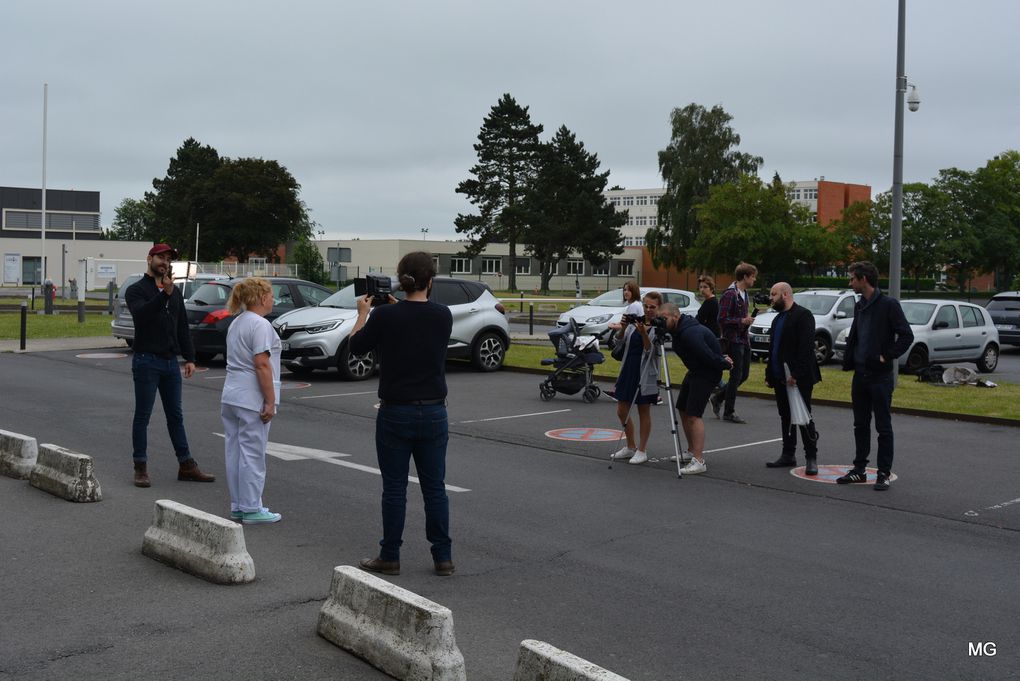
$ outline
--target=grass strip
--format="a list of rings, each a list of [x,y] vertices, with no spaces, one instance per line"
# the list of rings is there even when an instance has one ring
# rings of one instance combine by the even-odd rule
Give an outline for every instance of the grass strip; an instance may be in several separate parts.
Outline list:
[[[26,320],[26,339],[49,339],[53,338],[110,336],[112,316],[86,311],[84,323],[79,323],[76,312],[61,312],[61,314],[48,315],[36,314],[29,310]],[[0,340],[18,340],[20,336],[20,311],[11,313],[0,313]]]

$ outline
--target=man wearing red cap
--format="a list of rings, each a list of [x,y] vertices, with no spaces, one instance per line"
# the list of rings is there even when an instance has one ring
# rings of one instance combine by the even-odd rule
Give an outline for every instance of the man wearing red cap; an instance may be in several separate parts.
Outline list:
[[[173,284],[170,265],[178,253],[167,244],[156,244],[150,250],[147,258],[148,272],[125,292],[125,301],[132,315],[135,331],[132,366],[135,391],[135,406],[132,435],[135,486],[148,487],[152,484],[147,473],[147,430],[157,390],[162,401],[170,437],[180,466],[177,480],[204,482],[213,482],[215,477],[200,470],[190,452],[183,422],[181,370],[178,361],[178,354],[185,358],[183,371],[185,378],[191,378],[195,368],[195,357],[182,294]]]

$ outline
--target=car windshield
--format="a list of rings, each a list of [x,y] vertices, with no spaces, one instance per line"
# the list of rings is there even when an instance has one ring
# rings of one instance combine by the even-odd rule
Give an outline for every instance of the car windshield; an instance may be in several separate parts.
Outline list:
[[[625,307],[626,304],[623,299],[623,288],[607,292],[591,300],[588,304],[590,306],[601,307],[618,308]]]
[[[912,325],[924,325],[928,323],[935,309],[935,304],[904,301],[901,306],[908,323]]]
[[[197,289],[189,300],[189,302],[199,305],[213,305],[226,306],[226,304],[231,292],[231,286],[223,284],[207,283],[202,285]]]
[[[990,311],[1006,311],[1015,312],[1020,311],[1020,297],[996,297],[989,301],[987,308]]]
[[[794,301],[799,305],[806,308],[814,315],[823,315],[828,314],[838,299],[838,296],[830,295],[821,295],[805,293],[799,293],[794,295]]]
[[[330,307],[346,309],[357,309],[354,283],[339,290],[319,303],[319,307]],[[405,297],[404,291],[396,290],[391,294],[399,300]]]

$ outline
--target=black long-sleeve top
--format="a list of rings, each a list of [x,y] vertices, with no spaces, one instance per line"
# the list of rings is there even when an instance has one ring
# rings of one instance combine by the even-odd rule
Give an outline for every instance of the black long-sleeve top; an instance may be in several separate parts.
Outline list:
[[[695,317],[698,322],[710,329],[717,338],[721,337],[721,330],[719,322],[719,302],[718,297],[714,296],[704,300]]]
[[[129,287],[125,293],[125,302],[132,315],[135,332],[135,336],[132,347],[135,352],[145,352],[166,358],[171,358],[181,355],[188,362],[195,362],[195,353],[190,334],[183,297],[179,288],[175,286],[171,295],[167,296],[157,285],[153,278],[147,272],[140,280]]]
[[[452,330],[452,315],[448,307],[431,301],[423,302],[401,300],[395,304],[387,304],[373,309],[363,328],[349,339],[350,351],[356,355],[375,350],[380,366],[380,377],[378,395],[382,400],[395,403],[446,398],[445,366],[448,346]]]

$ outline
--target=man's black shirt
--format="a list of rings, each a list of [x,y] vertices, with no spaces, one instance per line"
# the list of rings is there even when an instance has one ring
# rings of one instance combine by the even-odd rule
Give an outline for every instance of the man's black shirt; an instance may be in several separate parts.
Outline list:
[[[125,293],[125,302],[132,315],[135,332],[135,336],[132,347],[135,352],[144,352],[167,358],[172,358],[180,354],[187,362],[195,362],[195,355],[187,320],[183,297],[179,288],[175,286],[172,293],[169,297],[158,287],[152,276],[147,273],[140,280],[129,287]]]

